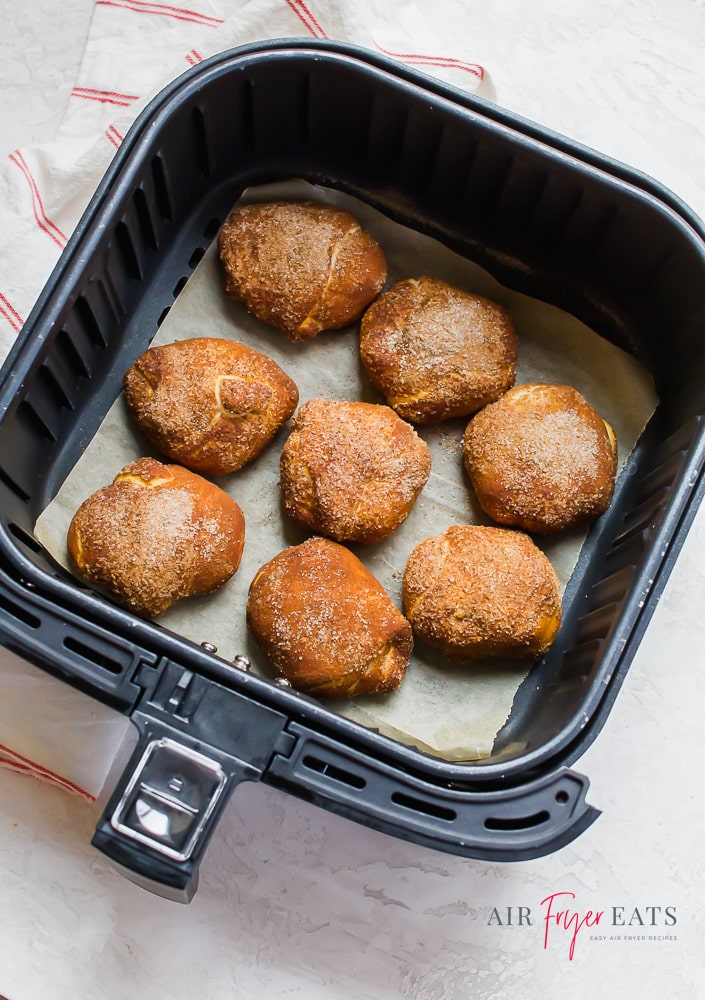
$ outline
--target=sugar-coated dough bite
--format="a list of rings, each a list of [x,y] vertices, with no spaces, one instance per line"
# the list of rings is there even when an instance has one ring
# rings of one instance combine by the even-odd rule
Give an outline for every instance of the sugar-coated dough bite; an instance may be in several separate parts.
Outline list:
[[[284,509],[289,516],[304,527],[339,541],[375,542],[387,537],[406,519],[430,474],[431,460],[429,448],[412,428],[388,407],[376,404],[313,399],[301,406],[293,421],[293,429],[282,450],[280,462],[280,480]]]
[[[399,687],[405,675],[413,645],[411,627],[377,580],[349,549],[328,539],[315,537],[279,553],[259,570],[250,587],[247,605],[247,626],[268,660],[297,690],[319,697],[334,698],[387,693]]]
[[[259,455],[294,411],[298,402],[298,389],[292,379],[269,357],[244,345],[224,339],[199,337],[150,348],[137,359],[124,374],[124,395],[130,413],[150,441],[168,458],[197,471],[218,476],[234,472]]]
[[[308,340],[321,331],[343,328],[356,320],[383,287],[387,272],[384,254],[372,236],[363,230],[355,218],[344,210],[320,203],[280,201],[236,206],[230,213],[219,234],[218,244],[225,275],[225,289],[228,295],[242,302],[257,318],[277,328],[293,341]]]
[[[360,349],[363,366],[370,380],[400,416],[414,423],[434,424],[446,419],[470,414],[498,398],[514,384],[517,364],[517,346],[514,326],[508,312],[501,306],[485,298],[462,291],[443,281],[428,276],[397,281],[369,307],[362,319]]]
[[[613,430],[574,388],[569,386],[535,383],[516,385],[503,397],[476,415],[468,424],[463,441],[464,463],[479,502],[485,512],[496,522],[540,533],[554,533],[595,518],[606,510],[611,500],[616,476],[617,448]]]
[[[69,553],[77,569],[84,578],[108,592],[120,603],[142,617],[157,617],[180,598],[210,593],[224,584],[238,569],[244,545],[245,525],[241,508],[222,489],[179,465],[165,465],[151,458],[142,458],[122,468],[111,484],[99,489],[82,503],[70,523],[67,540]]]
[[[441,535],[424,539],[412,550],[405,569],[403,584],[404,609],[416,637],[439,649],[451,660],[539,657],[548,649],[555,638],[561,619],[561,599],[558,579],[550,562],[527,534],[505,528],[457,525],[450,527]]]

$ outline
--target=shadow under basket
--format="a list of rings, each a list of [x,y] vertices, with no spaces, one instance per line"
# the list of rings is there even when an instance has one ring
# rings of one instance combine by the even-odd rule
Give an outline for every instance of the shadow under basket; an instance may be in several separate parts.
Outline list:
[[[540,857],[570,843],[599,813],[585,801],[588,779],[568,769],[600,732],[702,496],[705,389],[705,239],[702,223],[675,196],[649,178],[518,117],[363,50],[328,42],[280,40],[224,52],[196,66],[164,90],[143,112],[122,144],[4,365],[0,382],[0,643],[130,717],[140,733],[136,749],[98,824],[93,842],[133,879],[173,899],[188,900],[195,890],[200,859],[231,789],[241,780],[261,780],[378,830],[444,851],[498,862]],[[460,765],[433,758],[334,714],[320,704],[121,609],[63,573],[31,535],[36,518],[53,498],[121,390],[123,370],[145,349],[234,202],[248,186],[294,177],[345,191],[478,263],[506,286],[566,310],[636,358],[652,373],[660,403],[620,476],[613,504],[589,533],[565,596],[564,622],[555,645],[530,671],[489,759]]]

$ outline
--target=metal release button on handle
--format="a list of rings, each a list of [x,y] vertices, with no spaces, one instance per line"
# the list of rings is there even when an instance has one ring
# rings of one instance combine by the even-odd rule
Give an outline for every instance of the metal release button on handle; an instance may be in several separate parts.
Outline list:
[[[149,743],[110,819],[113,829],[172,859],[183,861],[189,857],[226,784],[226,774],[218,762],[165,737]]]

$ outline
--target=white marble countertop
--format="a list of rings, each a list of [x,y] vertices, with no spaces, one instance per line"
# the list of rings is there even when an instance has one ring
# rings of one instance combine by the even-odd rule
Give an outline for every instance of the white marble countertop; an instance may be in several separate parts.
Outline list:
[[[232,998],[420,998],[426,1000],[585,998],[705,997],[705,862],[702,849],[705,795],[699,770],[705,690],[705,512],[700,511],[610,716],[597,740],[574,767],[592,779],[588,798],[604,813],[577,841],[548,858],[505,866],[451,857],[379,834],[263,786],[237,789],[202,864],[200,889],[187,908],[151,896],[120,877],[90,846],[97,808],[24,777],[0,770],[0,996],[13,1000],[146,997],[209,1000]],[[499,103],[654,175],[705,217],[705,4],[700,0],[551,0],[487,3],[437,0],[433,11],[438,27],[466,38],[468,57],[490,68]],[[0,0],[0,155],[54,133],[70,92],[92,8],[92,0],[38,0],[30,6]],[[570,933],[555,927],[545,943],[541,901],[555,892],[574,892],[573,911],[604,910],[610,923],[579,932],[573,960],[569,960]],[[529,908],[531,923],[519,922],[519,907]]]

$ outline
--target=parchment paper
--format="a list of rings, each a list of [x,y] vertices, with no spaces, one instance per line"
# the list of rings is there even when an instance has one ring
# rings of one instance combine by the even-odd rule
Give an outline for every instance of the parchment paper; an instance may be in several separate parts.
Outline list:
[[[620,470],[657,402],[650,374],[633,359],[563,311],[502,287],[487,272],[429,238],[396,224],[362,202],[342,194],[294,181],[250,190],[243,201],[314,198],[348,208],[382,245],[389,264],[389,282],[405,277],[434,276],[505,305],[514,319],[519,343],[518,382],[539,381],[574,385],[613,427],[618,441]],[[328,707],[392,737],[449,760],[473,760],[489,755],[496,735],[508,716],[517,690],[531,663],[493,662],[457,665],[418,643],[401,689],[389,695],[328,703]],[[345,331],[322,334],[306,344],[292,344],[226,297],[214,243],[201,261],[154,338],[154,345],[202,335],[238,340],[274,358],[298,384],[301,403],[314,396],[385,402],[367,382],[359,362],[357,325]],[[242,563],[235,577],[216,594],[178,602],[158,622],[190,640],[214,642],[222,656],[248,655],[256,672],[271,677],[271,671],[245,630],[245,607],[248,587],[259,567],[283,548],[306,538],[282,513],[278,483],[280,450],[288,432],[287,426],[263,455],[236,473],[217,482],[238,501],[246,517],[246,541]],[[432,473],[408,520],[386,541],[372,546],[351,545],[401,609],[401,582],[406,559],[416,542],[455,523],[490,523],[476,504],[463,470],[460,444],[466,419],[418,430],[432,451]],[[71,517],[85,497],[111,481],[124,465],[143,455],[157,454],[129,419],[121,396],[106,416],[103,425],[35,527],[38,540],[68,569],[66,534]],[[585,532],[573,531],[540,543],[565,587],[579,555]]]

